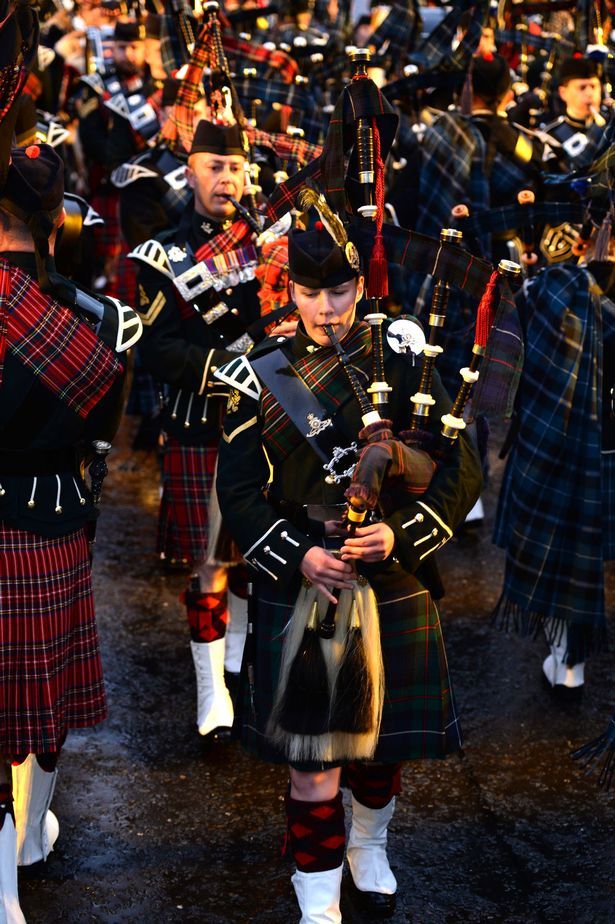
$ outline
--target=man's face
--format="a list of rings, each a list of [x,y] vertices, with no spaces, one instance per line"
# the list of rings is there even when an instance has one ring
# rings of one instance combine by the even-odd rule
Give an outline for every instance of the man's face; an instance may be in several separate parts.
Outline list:
[[[592,113],[592,109],[598,109],[601,101],[601,82],[596,76],[591,78],[579,78],[569,80],[566,84],[559,87],[559,94],[566,106],[567,114],[576,119],[587,119]]]
[[[347,334],[355,319],[356,305],[362,296],[364,285],[363,277],[358,277],[331,288],[314,289],[289,281],[290,296],[296,305],[307,334],[316,343],[322,346],[330,345],[330,341],[322,325],[328,324],[333,327],[339,341]]]
[[[116,40],[114,43],[114,59],[117,69],[122,75],[129,76],[140,75],[143,70],[145,62],[145,43],[142,41],[130,41]]]
[[[481,37],[477,48],[476,55],[481,56],[487,53],[493,54],[498,50],[495,41],[495,37],[494,30],[490,27],[483,27]]]
[[[245,159],[238,155],[220,155],[208,153],[197,153],[190,156],[186,173],[188,183],[195,191],[195,211],[220,222],[233,216],[234,208],[228,199],[228,194],[239,201],[243,195],[245,180],[244,167]]]
[[[144,58],[148,65],[151,76],[155,80],[164,80],[166,73],[162,62],[161,43],[159,39],[151,37],[146,37],[144,41]]]

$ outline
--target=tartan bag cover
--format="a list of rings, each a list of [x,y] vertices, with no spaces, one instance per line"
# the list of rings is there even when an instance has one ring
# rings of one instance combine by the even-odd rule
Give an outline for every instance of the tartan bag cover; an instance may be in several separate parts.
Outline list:
[[[501,624],[526,634],[536,632],[547,618],[574,628],[577,650],[569,655],[578,661],[604,645],[606,634],[603,565],[607,508],[601,468],[601,423],[602,329],[600,297],[591,276],[584,267],[552,266],[543,271],[530,286],[521,309],[526,318],[526,359],[518,394],[518,431],[506,468],[497,513],[494,542],[506,551],[504,587],[494,614]]]
[[[7,349],[63,403],[84,419],[107,392],[123,368],[111,349],[100,340],[87,324],[82,321],[71,311],[41,291],[37,282],[21,269],[0,258],[0,384],[5,353]]]
[[[271,70],[277,71],[285,84],[292,84],[299,71],[299,65],[289,54],[279,49],[268,49],[263,45],[250,43],[226,32],[221,36],[225,52],[229,52],[237,58],[239,62],[247,60],[257,64],[264,65]]]
[[[294,207],[296,196],[308,179],[315,181],[322,179],[323,190],[330,204],[340,216],[346,213],[346,188],[345,177],[350,178],[350,187],[355,182],[358,172],[354,125],[357,118],[375,119],[380,133],[381,155],[385,161],[394,138],[399,116],[370,79],[357,79],[351,81],[342,91],[332,114],[322,154],[293,176],[275,189],[268,204],[267,214],[271,221],[275,221]],[[345,172],[344,156],[351,152],[348,166]]]

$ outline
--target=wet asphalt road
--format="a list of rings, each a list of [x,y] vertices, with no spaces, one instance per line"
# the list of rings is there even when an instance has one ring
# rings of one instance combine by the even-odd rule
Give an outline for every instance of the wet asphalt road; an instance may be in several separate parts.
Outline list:
[[[292,924],[299,919],[290,882],[291,864],[280,857],[286,771],[248,758],[236,743],[206,751],[193,723],[195,691],[183,609],[177,600],[185,577],[162,574],[153,554],[158,499],[155,455],[129,450],[135,421],[126,419],[111,456],[95,562],[95,584],[111,718],[99,729],[71,733],[64,751],[54,805],[62,830],[55,850],[44,867],[20,874],[20,895],[28,924],[126,924],[193,924]],[[483,529],[447,545],[441,557],[448,593],[441,608],[451,670],[466,737],[465,759],[409,764],[404,771],[404,788],[390,832],[390,858],[400,886],[398,910],[392,924],[474,924],[478,922],[600,924],[615,923],[615,793],[601,794],[568,757],[569,750],[603,730],[615,701],[614,655],[604,654],[589,664],[584,701],[571,710],[556,706],[540,683],[540,664],[547,651],[544,643],[503,635],[489,626],[489,615],[502,587],[502,555],[489,541],[501,463],[496,463],[492,484],[486,493],[487,521]],[[608,571],[609,613],[615,610],[615,568]],[[350,909],[343,919],[349,924],[363,920]]]

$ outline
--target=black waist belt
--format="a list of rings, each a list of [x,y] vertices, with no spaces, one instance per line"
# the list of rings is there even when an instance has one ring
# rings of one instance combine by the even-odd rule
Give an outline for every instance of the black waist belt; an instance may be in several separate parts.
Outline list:
[[[57,474],[61,472],[69,472],[76,473],[78,468],[74,450],[70,449],[46,450],[14,450],[0,449],[0,476],[24,476],[28,477]]]

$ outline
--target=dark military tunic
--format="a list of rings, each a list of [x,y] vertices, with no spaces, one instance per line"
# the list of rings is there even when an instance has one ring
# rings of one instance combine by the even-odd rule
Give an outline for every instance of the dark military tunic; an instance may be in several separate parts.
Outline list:
[[[593,119],[589,122],[575,119],[566,113],[544,126],[544,130],[557,141],[561,144],[569,169],[574,169],[582,165],[591,163],[592,158],[597,146],[604,134],[604,128],[597,125]]]
[[[301,582],[300,563],[311,546],[326,544],[320,521],[342,511],[346,483],[327,484],[322,462],[244,357],[220,371],[235,388],[231,393],[219,455],[218,492],[223,518],[251,569],[256,586],[255,601],[254,708],[247,702],[243,717],[243,742],[260,756],[282,762],[286,756],[272,748],[265,731],[274,696],[281,655],[283,630],[291,615]],[[388,762],[419,757],[441,757],[460,747],[460,736],[437,611],[429,591],[440,589],[432,554],[449,539],[480,493],[481,477],[477,456],[464,435],[443,462],[423,497],[390,510],[384,518],[395,534],[395,548],[390,559],[375,565],[358,564],[358,570],[368,578],[379,603],[386,690],[381,732],[374,759]],[[300,328],[294,340],[282,346],[292,364],[332,419],[344,447],[354,441],[361,426],[359,409],[331,349],[314,345]],[[396,432],[409,426],[410,396],[419,388],[420,370],[408,359],[389,352],[386,356],[387,379],[393,388],[389,412]],[[367,324],[357,322],[344,340],[344,348],[367,385],[371,369],[371,341]],[[436,375],[432,424],[438,430],[440,417],[452,407]],[[268,341],[248,356],[257,365],[259,354],[280,344]]]
[[[253,280],[219,292],[212,288],[194,302],[188,303],[182,298],[170,276],[156,267],[141,260],[139,264],[137,307],[144,325],[144,334],[139,346],[144,366],[159,381],[169,385],[169,398],[163,416],[164,430],[185,445],[217,444],[228,390],[213,378],[213,371],[234,356],[224,347],[259,317],[258,284]],[[223,225],[192,211],[185,224],[177,231],[160,237],[166,248],[171,271],[188,252],[192,254],[223,229]],[[223,305],[229,309],[226,315],[210,323],[208,313],[212,309]]]
[[[167,399],[161,417],[166,440],[163,474],[163,493],[158,529],[157,551],[169,560],[185,560],[196,566],[204,560],[208,547],[208,505],[215,468],[217,449],[228,389],[213,377],[214,370],[237,354],[224,349],[260,315],[256,280],[217,292],[213,287],[189,303],[184,300],[174,283],[173,272],[222,229],[221,225],[193,212],[188,212],[186,224],[177,232],[167,236],[167,243],[146,242],[139,252],[149,255],[148,262],[139,262],[137,302],[145,330],[140,352],[143,367],[168,389]]]

